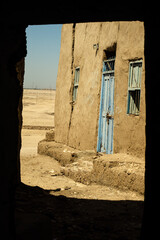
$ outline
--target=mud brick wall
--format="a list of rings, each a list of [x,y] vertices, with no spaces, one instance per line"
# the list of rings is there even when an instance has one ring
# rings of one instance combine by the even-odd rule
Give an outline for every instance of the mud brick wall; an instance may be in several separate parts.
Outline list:
[[[80,150],[97,150],[98,123],[99,117],[102,73],[102,68],[104,57],[104,51],[112,48],[116,45],[115,76],[114,107],[114,122],[113,139],[114,153],[129,153],[143,158],[145,154],[145,69],[144,46],[144,23],[139,21],[123,22],[123,21],[113,22],[80,23],[72,24],[64,24],[62,28],[61,41],[61,46],[56,87],[55,114],[55,141],[63,143]],[[140,110],[139,116],[131,115],[127,114],[128,74],[129,76],[129,61],[137,59],[142,59],[143,63],[142,68],[141,91]],[[72,100],[74,76],[76,67],[80,67],[80,77],[76,102],[72,105]],[[99,43],[99,50],[93,49],[93,45]]]

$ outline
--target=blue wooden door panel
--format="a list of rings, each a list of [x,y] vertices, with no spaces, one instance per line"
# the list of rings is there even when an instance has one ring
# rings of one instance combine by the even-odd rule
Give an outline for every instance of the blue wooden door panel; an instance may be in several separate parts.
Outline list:
[[[108,129],[108,125],[106,123],[106,117],[109,101],[109,78],[108,76],[104,76],[104,82],[103,97],[102,114],[102,141],[101,152],[106,152],[107,146],[107,139]]]
[[[104,72],[103,72],[102,76],[101,93],[100,111],[99,120],[98,140],[97,147],[97,151],[100,152],[105,152],[108,154],[114,153],[113,152],[113,134],[114,114],[114,72],[106,72],[105,70],[107,69],[103,68]]]
[[[101,150],[102,144],[102,128],[103,124],[102,117],[103,101],[103,97],[104,93],[103,88],[104,90],[104,77],[102,73],[101,89],[101,95],[100,106],[99,121],[98,136],[97,151],[98,152],[102,151]],[[104,70],[104,64],[103,66],[103,72]]]
[[[113,153],[113,119],[109,119],[109,124],[107,124],[108,126],[108,132],[107,136],[108,140],[107,138],[107,144],[106,153],[110,154]]]

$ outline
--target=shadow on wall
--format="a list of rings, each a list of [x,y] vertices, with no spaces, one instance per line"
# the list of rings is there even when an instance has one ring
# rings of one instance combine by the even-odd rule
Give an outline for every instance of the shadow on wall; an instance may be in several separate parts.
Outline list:
[[[143,201],[117,201],[95,200],[68,198],[61,196],[55,196],[51,195],[46,191],[38,187],[31,187],[21,183],[18,187],[16,193],[16,222],[17,240],[34,239],[42,240],[43,239],[50,239],[65,240],[63,239],[78,240],[99,240],[103,239],[112,240],[135,240],[139,239],[141,233],[141,229],[143,210]]]

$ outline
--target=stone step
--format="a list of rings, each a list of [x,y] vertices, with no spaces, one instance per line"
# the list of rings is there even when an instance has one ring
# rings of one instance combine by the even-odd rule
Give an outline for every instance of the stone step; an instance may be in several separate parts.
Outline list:
[[[64,166],[69,163],[76,161],[76,159],[80,158],[84,156],[93,156],[96,154],[95,151],[90,150],[86,151],[82,151],[75,149],[63,144],[55,142],[56,141],[49,141],[45,139],[46,140],[43,140],[38,143],[38,147],[37,150],[39,154],[46,155],[54,158],[63,166]]]

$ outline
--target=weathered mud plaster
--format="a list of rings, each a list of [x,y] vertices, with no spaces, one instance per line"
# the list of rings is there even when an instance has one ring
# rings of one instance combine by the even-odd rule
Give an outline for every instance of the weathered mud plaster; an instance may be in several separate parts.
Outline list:
[[[74,74],[73,76],[74,72],[73,70],[74,68],[73,69],[74,61],[74,53],[75,37],[75,29],[76,25],[74,22],[72,29],[72,55],[71,70],[71,76],[72,76],[71,80],[70,95],[70,102],[71,106],[70,117],[69,124],[68,133],[67,140],[67,144],[69,144],[69,134],[71,126],[72,116],[73,111],[74,107],[74,105],[72,99],[73,90],[74,78]]]
[[[57,79],[62,79],[62,81],[57,81],[56,84],[56,97],[55,102],[57,118],[56,116],[55,119],[57,127],[56,140],[57,142],[61,142],[67,144],[68,134],[69,123],[70,121],[71,107],[70,103],[71,99],[70,95],[72,94],[70,92],[72,80],[71,68],[72,58],[72,42],[73,44],[72,35],[72,24],[66,24],[62,26],[61,41],[61,50],[59,62],[60,63],[58,69]],[[64,88],[64,85],[66,85],[66,88]],[[65,99],[66,101],[63,100]]]
[[[116,48],[115,73],[114,106],[114,135],[113,137],[114,153],[127,153],[136,155],[139,157],[144,157],[145,151],[145,70],[144,47],[144,22],[134,21],[132,22],[107,22],[85,23],[77,23],[73,29],[73,24],[66,24],[62,26],[61,46],[56,89],[55,116],[55,141],[69,145],[71,147],[83,150],[96,150],[97,146],[98,126],[100,103],[100,97],[102,73],[102,68],[104,57],[104,51],[109,49]],[[131,115],[127,114],[128,75],[129,73],[129,60],[142,59],[141,97],[140,104],[140,112],[139,116]],[[76,67],[80,67],[80,75],[77,98],[75,104],[71,104],[72,91],[73,87],[73,79]],[[96,44],[99,46],[96,50],[92,46]],[[70,69],[72,65],[73,70]],[[74,38],[74,45],[73,42],[73,36]],[[74,28],[74,36],[73,35]]]

